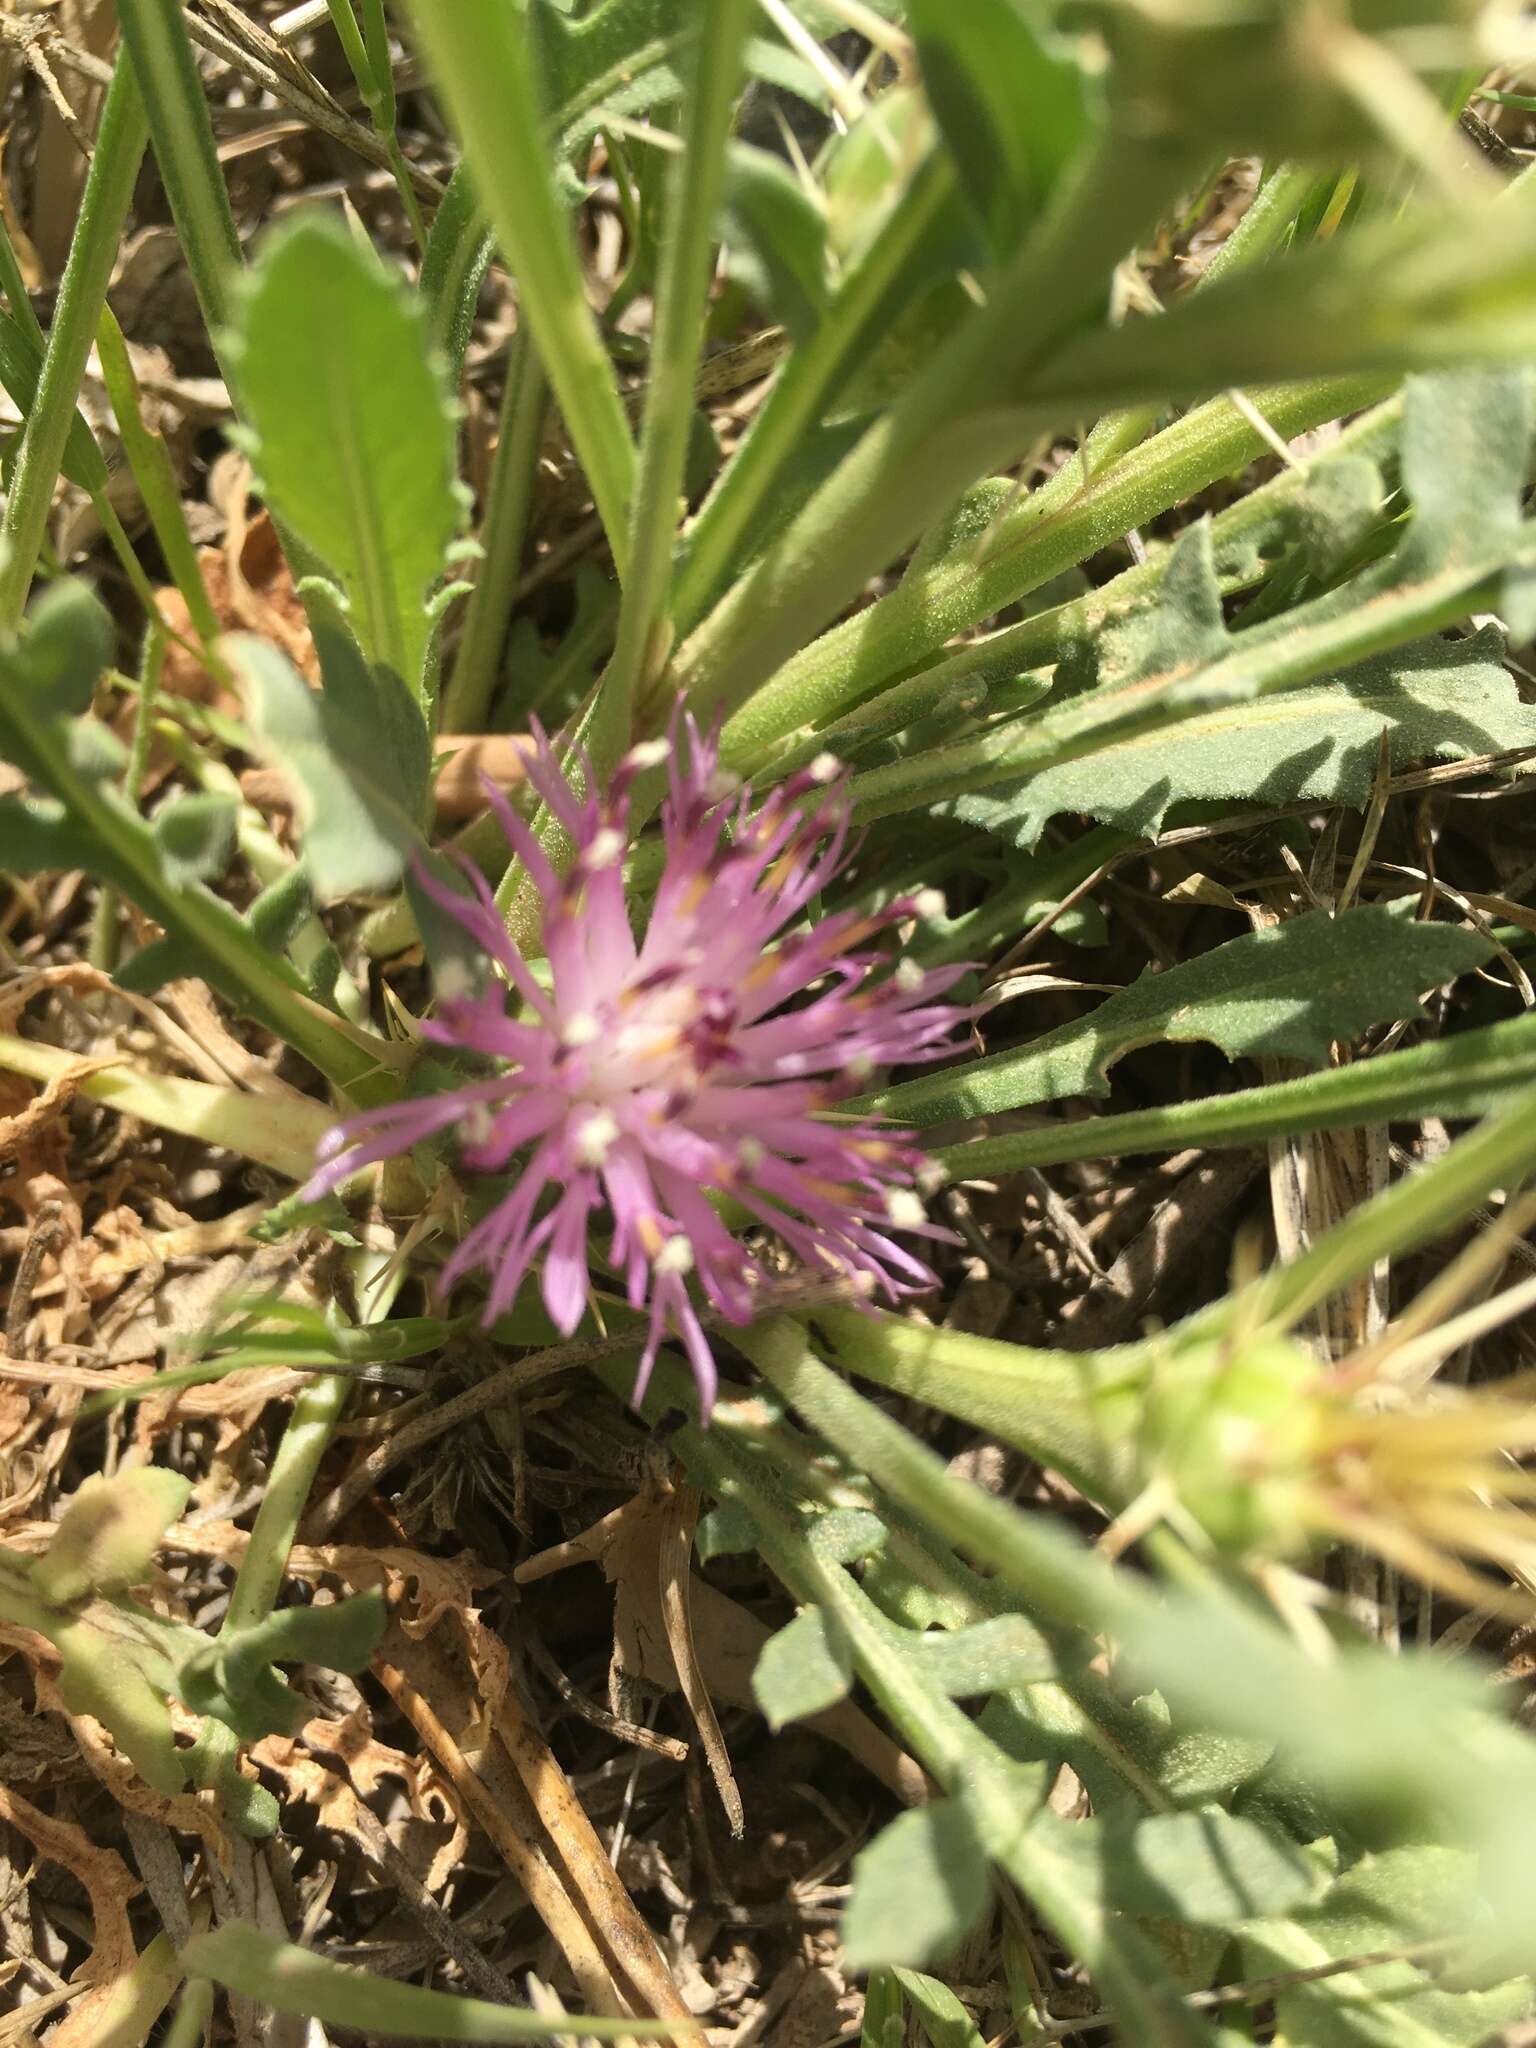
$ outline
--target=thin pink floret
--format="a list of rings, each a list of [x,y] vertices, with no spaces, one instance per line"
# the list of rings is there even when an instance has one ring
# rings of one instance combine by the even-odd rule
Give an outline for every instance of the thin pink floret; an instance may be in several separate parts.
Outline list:
[[[541,1254],[541,1293],[552,1322],[568,1337],[589,1306],[595,1234],[610,1238],[605,1258],[633,1308],[650,1313],[635,1395],[642,1396],[663,1336],[672,1330],[689,1357],[707,1418],[718,1376],[696,1297],[736,1325],[762,1312],[771,1273],[723,1223],[710,1196],[729,1198],[770,1229],[807,1271],[892,1300],[936,1285],[933,1274],[898,1238],[947,1236],[928,1223],[918,1191],[930,1164],[907,1132],[827,1114],[881,1070],[944,1057],[966,1012],[942,1000],[964,968],[920,969],[869,942],[927,911],[922,895],[901,897],[873,913],[844,911],[806,925],[802,915],[848,859],[849,800],[845,773],[825,757],[772,790],[761,803],[719,770],[717,746],[687,722],[686,738],[633,749],[604,792],[577,796],[541,730],[527,770],[535,792],[566,827],[576,852],[566,875],[557,876],[505,796],[487,791],[506,833],[542,896],[547,978],[536,977],[511,941],[481,876],[469,898],[421,878],[501,974],[481,996],[444,998],[422,1031],[435,1042],[497,1062],[493,1077],[349,1118],[328,1134],[306,1194],[313,1198],[447,1128],[456,1134],[462,1167],[478,1175],[518,1171],[513,1185],[458,1245],[441,1275],[447,1289],[474,1268],[488,1272],[487,1322],[506,1312]],[[634,937],[623,880],[632,787],[639,775],[668,759],[670,787],[660,815],[666,861],[643,937]]]

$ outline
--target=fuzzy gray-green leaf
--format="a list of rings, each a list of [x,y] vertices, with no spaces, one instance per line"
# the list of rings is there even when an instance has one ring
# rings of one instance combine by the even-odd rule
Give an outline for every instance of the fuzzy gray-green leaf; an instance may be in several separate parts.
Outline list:
[[[1105,1095],[1110,1065],[1138,1045],[1206,1040],[1234,1059],[1271,1053],[1320,1063],[1333,1040],[1353,1036],[1375,1024],[1419,1015],[1421,993],[1482,963],[1492,952],[1488,941],[1459,927],[1411,922],[1384,907],[1368,904],[1332,917],[1316,911],[1238,938],[1160,974],[1149,973],[1112,996],[1082,1021],[1062,1026],[1027,1045],[884,1091],[875,1099],[881,1112],[923,1124],[955,1117],[981,1115],[1078,1094]]]
[[[1517,685],[1500,661],[1501,639],[1494,628],[1463,641],[1426,640],[1361,663],[1335,679],[1210,712],[1182,722],[1175,736],[1162,730],[1139,734],[1041,773],[954,800],[952,814],[1026,849],[1034,845],[1048,820],[1062,812],[1088,815],[1141,836],[1155,836],[1172,805],[1195,799],[1284,804],[1302,800],[1365,807],[1374,784],[1384,732],[1395,770],[1431,760],[1467,758],[1536,744],[1536,708],[1522,702]]]
[[[794,1720],[820,1712],[845,1698],[852,1684],[852,1656],[845,1637],[819,1608],[807,1607],[766,1642],[753,1673],[753,1693],[771,1727],[777,1729]]]
[[[327,564],[346,594],[364,650],[420,690],[429,634],[426,600],[463,518],[455,479],[455,433],[439,360],[430,346],[427,322],[409,289],[335,217],[312,213],[270,239],[252,272],[231,343],[251,453],[271,507]]]
[[[228,642],[231,662],[246,691],[251,726],[271,759],[292,781],[299,804],[306,868],[319,901],[387,889],[399,879],[408,850],[420,839],[416,818],[406,802],[414,777],[382,706],[387,699],[387,675],[372,734],[359,714],[364,708],[344,695],[312,690],[275,647],[245,635]]]
[[[899,1817],[853,1859],[854,1889],[843,1920],[843,1944],[852,1968],[867,1968],[875,1964],[920,1965],[939,1959],[970,1930],[985,1908],[990,1891],[987,1856],[967,1808],[957,1799],[943,1799]]]
[[[1201,1926],[1226,1927],[1239,1920],[1285,1911],[1317,1888],[1319,1872],[1296,1846],[1253,1821],[1211,1805],[1198,1810],[1150,1815],[1115,1839],[1110,1867],[1114,1901],[1119,1910]]]

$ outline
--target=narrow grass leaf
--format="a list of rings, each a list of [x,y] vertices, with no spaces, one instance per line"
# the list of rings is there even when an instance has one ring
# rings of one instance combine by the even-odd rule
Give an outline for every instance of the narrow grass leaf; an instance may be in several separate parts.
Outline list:
[[[188,1942],[181,1953],[188,1975],[210,1977],[230,1991],[278,2011],[296,2013],[325,2025],[374,2036],[427,2039],[442,2043],[496,2043],[585,2036],[612,2041],[628,2037],[657,2039],[680,2031],[676,2023],[577,2015],[559,2019],[373,1976],[264,1933],[246,1923],[232,1922]]]

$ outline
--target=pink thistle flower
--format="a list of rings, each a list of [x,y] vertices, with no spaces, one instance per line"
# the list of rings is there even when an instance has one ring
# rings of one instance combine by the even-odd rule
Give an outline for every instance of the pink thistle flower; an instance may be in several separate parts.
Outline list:
[[[423,1032],[435,1042],[496,1060],[493,1077],[349,1117],[325,1137],[310,1198],[447,1127],[456,1130],[464,1168],[497,1175],[527,1151],[514,1186],[462,1240],[442,1271],[444,1289],[478,1266],[491,1275],[485,1321],[505,1313],[540,1253],[543,1303],[558,1330],[570,1336],[588,1306],[593,1215],[605,1208],[613,1229],[607,1260],[650,1321],[634,1397],[639,1400],[668,1326],[682,1339],[707,1418],[718,1377],[688,1282],[731,1323],[761,1314],[769,1273],[725,1225],[708,1197],[726,1195],[769,1228],[805,1267],[893,1299],[934,1286],[936,1276],[891,1234],[948,1237],[927,1222],[918,1191],[929,1165],[906,1132],[825,1114],[882,1068],[943,1057],[964,1011],[939,999],[965,969],[922,970],[865,945],[877,933],[937,908],[922,891],[874,912],[846,911],[803,925],[801,915],[845,863],[850,825],[846,775],[829,755],[784,781],[755,808],[749,791],[719,772],[717,748],[689,723],[686,761],[675,742],[647,742],[626,755],[605,794],[575,795],[542,731],[526,774],[576,849],[562,878],[502,793],[486,789],[509,841],[542,895],[547,987],[513,945],[483,877],[471,870],[472,899],[420,880],[501,971],[481,995],[444,998]],[[666,860],[643,939],[633,937],[623,882],[631,791],[637,776],[670,758],[670,791],[660,813]]]

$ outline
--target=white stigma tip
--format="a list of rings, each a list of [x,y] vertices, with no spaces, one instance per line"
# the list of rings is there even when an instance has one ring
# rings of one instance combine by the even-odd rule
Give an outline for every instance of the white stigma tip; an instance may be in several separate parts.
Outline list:
[[[654,1259],[654,1269],[659,1274],[687,1274],[693,1270],[695,1262],[694,1248],[685,1234],[675,1234],[667,1239]]]
[[[807,772],[814,783],[822,785],[828,784],[835,780],[842,770],[842,764],[839,758],[828,750],[817,756],[809,765]]]
[[[601,1027],[597,1018],[587,1013],[576,1013],[565,1022],[560,1031],[561,1042],[566,1048],[579,1049],[595,1042],[602,1036]]]
[[[948,1183],[950,1176],[948,1168],[935,1161],[929,1161],[919,1168],[916,1175],[917,1186],[924,1195],[931,1196]]]
[[[740,1164],[749,1170],[754,1169],[761,1163],[765,1155],[765,1148],[759,1141],[750,1137],[743,1137],[738,1143],[737,1154]]]
[[[656,768],[669,759],[672,751],[670,743],[662,738],[639,743],[633,747],[624,758],[623,766],[633,773],[640,774]]]
[[[912,901],[913,914],[922,922],[934,922],[945,915],[946,905],[942,892],[936,888],[928,887],[917,892]]]
[[[849,1055],[845,1062],[845,1069],[851,1079],[861,1082],[869,1079],[875,1071],[875,1062],[868,1053],[860,1052]]]
[[[850,1286],[855,1296],[865,1299],[871,1299],[877,1291],[878,1283],[875,1274],[865,1269],[860,1269],[849,1276]]]
[[[711,804],[717,804],[725,801],[736,794],[742,786],[740,777],[729,770],[716,769],[705,786],[704,794]]]
[[[625,848],[624,837],[616,828],[604,827],[595,834],[584,855],[584,865],[590,870],[596,871],[613,867],[622,859]]]
[[[914,993],[922,987],[925,979],[925,971],[913,960],[904,957],[897,965],[894,975],[895,984],[903,993]]]
[[[467,1111],[462,1128],[463,1140],[473,1146],[482,1146],[488,1142],[493,1133],[494,1123],[491,1113],[484,1104],[475,1104]]]
[[[575,1135],[575,1149],[582,1164],[591,1168],[601,1167],[620,1134],[619,1125],[607,1111],[597,1111],[585,1119]]]
[[[927,1222],[926,1212],[919,1196],[910,1189],[894,1189],[887,1194],[885,1204],[887,1215],[891,1223],[898,1228],[911,1229],[920,1227]]]

